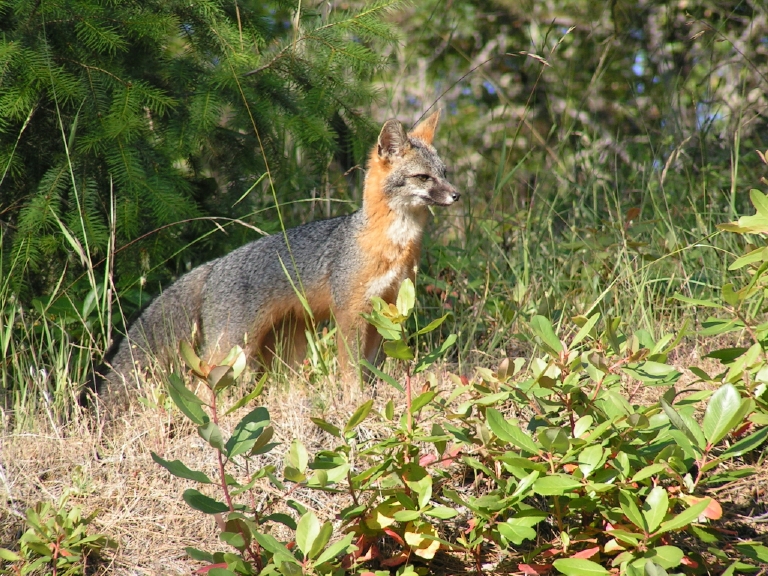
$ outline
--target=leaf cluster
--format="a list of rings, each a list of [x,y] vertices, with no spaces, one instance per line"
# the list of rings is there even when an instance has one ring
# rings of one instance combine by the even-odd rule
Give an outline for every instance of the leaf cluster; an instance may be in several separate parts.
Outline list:
[[[19,539],[19,548],[18,552],[0,548],[0,557],[6,567],[0,569],[0,574],[24,575],[41,573],[65,576],[83,576],[89,573],[88,564],[98,559],[99,553],[106,548],[116,548],[116,543],[103,534],[89,534],[89,525],[99,512],[84,517],[79,506],[67,506],[68,495],[64,494],[57,503],[41,502],[26,511],[25,522],[29,527]]]
[[[760,459],[768,437],[768,399],[754,363],[742,363],[736,378],[733,366],[715,378],[703,377],[684,388],[675,387],[682,373],[668,363],[669,354],[682,340],[684,332],[655,339],[643,329],[629,332],[619,318],[575,317],[573,332],[563,335],[542,315],[529,322],[530,337],[540,346],[532,360],[504,360],[495,371],[480,368],[471,380],[452,375],[453,390],[440,390],[433,375],[419,392],[412,391],[411,372],[441,350],[417,358],[406,324],[415,307],[413,284],[404,282],[395,304],[375,303],[369,320],[390,344],[384,350],[406,367],[403,387],[388,375],[384,377],[406,395],[405,411],[398,413],[392,400],[378,414],[370,400],[361,405],[341,427],[320,417],[311,419],[337,443],[313,456],[295,439],[287,450],[281,479],[273,466],[261,467],[242,484],[223,472],[230,459],[245,458],[271,447],[264,408],[257,408],[246,415],[226,443],[215,425],[216,402],[199,399],[173,378],[169,390],[177,406],[198,425],[201,436],[222,455],[219,485],[226,503],[188,489],[183,498],[193,507],[208,514],[221,514],[222,540],[236,547],[238,554],[189,552],[223,574],[331,574],[343,570],[369,573],[371,564],[403,574],[421,573],[419,563],[431,561],[439,551],[462,552],[473,558],[479,571],[489,545],[525,573],[557,572],[568,575],[621,573],[631,576],[674,573],[697,574],[723,567],[726,574],[754,572],[768,557],[768,548],[759,541],[742,540],[731,546],[729,532],[721,530],[722,504],[709,490],[755,473],[747,464]],[[299,517],[261,513],[228,497],[247,492],[260,477],[284,494]],[[352,503],[337,515],[337,524],[323,523],[291,494],[298,488],[347,494]],[[205,379],[214,397],[237,376],[238,368],[205,366],[186,346],[181,353],[195,374]],[[208,484],[215,481],[181,465],[155,458],[175,475]],[[296,533],[294,542],[281,543],[269,535],[268,523],[277,521]],[[363,422],[374,417],[383,431],[374,437],[359,434]],[[658,402],[637,402],[637,395],[649,388],[663,389]],[[422,331],[435,330],[443,320],[438,319]],[[715,389],[701,384],[721,381]],[[228,364],[238,365],[234,352]]]

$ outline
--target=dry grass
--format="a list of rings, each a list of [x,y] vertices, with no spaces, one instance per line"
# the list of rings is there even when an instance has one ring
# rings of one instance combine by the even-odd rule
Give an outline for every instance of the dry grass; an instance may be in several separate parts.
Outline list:
[[[180,497],[186,488],[206,489],[194,482],[173,477],[151,459],[152,451],[167,460],[180,460],[193,469],[202,471],[215,478],[218,470],[215,453],[180,412],[148,407],[134,400],[107,419],[101,411],[80,413],[67,425],[54,429],[40,418],[35,432],[10,432],[6,421],[0,439],[0,547],[15,548],[22,529],[24,510],[40,501],[56,502],[65,491],[70,493],[69,504],[82,506],[85,514],[100,511],[88,533],[101,532],[111,537],[121,545],[110,557],[110,563],[100,568],[103,573],[132,575],[149,574],[188,574],[193,564],[184,551],[184,547],[191,546],[210,551],[224,550],[213,518],[194,511]],[[285,444],[261,458],[282,468],[281,456],[294,438],[303,442],[311,454],[328,447],[329,436],[309,421],[310,416],[319,416],[341,427],[362,400],[362,394],[337,394],[334,386],[312,389],[297,381],[289,388],[268,390],[257,400],[270,411],[277,442]],[[314,511],[322,520],[331,519],[348,503],[344,497],[326,496],[317,491],[293,491],[291,497]],[[254,491],[263,497],[262,506],[269,506],[269,512],[286,511],[282,495],[265,482]],[[248,409],[243,409],[219,421],[226,438]],[[393,395],[380,388],[376,394],[376,406],[381,408]],[[211,496],[220,497],[215,488],[207,487]],[[375,427],[363,433],[376,435]]]
[[[0,547],[14,548],[22,527],[24,510],[40,501],[56,502],[63,493],[70,492],[70,504],[81,505],[85,513],[100,511],[89,532],[105,533],[119,543],[119,548],[107,555],[108,563],[99,567],[98,573],[123,575],[186,574],[198,566],[183,552],[186,545],[210,551],[227,549],[219,540],[214,519],[190,509],[181,498],[182,491],[193,487],[207,492],[194,482],[175,478],[151,459],[151,451],[168,460],[180,460],[191,468],[215,476],[218,470],[214,452],[181,414],[134,401],[107,420],[100,411],[79,413],[65,426],[53,428],[41,417],[34,432],[12,432],[4,420],[0,442]],[[364,399],[361,393],[352,399],[331,385],[313,388],[297,380],[286,386],[269,388],[257,401],[269,409],[275,431],[275,440],[284,444],[262,461],[282,467],[281,457],[294,437],[302,441],[311,454],[330,446],[329,437],[310,422],[310,416],[320,416],[340,427]],[[712,491],[726,512],[722,527],[743,538],[765,535],[768,524],[756,517],[768,512],[764,503],[768,494],[768,471],[764,470],[743,481]],[[298,489],[289,495],[324,519],[331,519],[350,502],[346,497]],[[263,513],[287,511],[283,495],[265,482],[254,491]],[[706,352],[693,347],[677,352],[670,362],[680,368],[696,364],[714,374],[718,363],[700,358]],[[470,568],[461,558],[437,557],[430,570],[436,574],[460,574]],[[400,411],[404,402],[397,392],[383,385],[376,389],[374,409],[381,409],[392,398]],[[227,436],[247,408],[221,420],[219,424]],[[646,387],[633,401],[654,402],[662,389]],[[363,436],[379,436],[374,419],[368,420],[362,430]],[[215,487],[207,487],[209,495],[220,497]],[[444,378],[439,388],[446,390],[452,385]]]

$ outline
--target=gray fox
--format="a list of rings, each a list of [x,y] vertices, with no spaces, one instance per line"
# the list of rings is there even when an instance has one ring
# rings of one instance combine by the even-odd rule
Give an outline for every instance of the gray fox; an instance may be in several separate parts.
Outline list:
[[[371,310],[370,299],[375,296],[394,303],[402,280],[415,275],[430,205],[450,206],[461,196],[447,180],[445,166],[432,145],[440,111],[429,116],[408,134],[398,120],[387,120],[370,154],[366,172],[362,208],[349,215],[313,222],[253,241],[216,260],[198,266],[180,278],[155,299],[128,331],[127,336],[106,359],[111,371],[99,371],[95,390],[130,382],[149,366],[152,357],[167,361],[176,353],[181,338],[194,342],[207,362],[219,360],[235,345],[242,346],[247,356],[268,367],[275,352],[299,360],[306,354],[305,330],[310,322],[318,323],[333,318],[337,324],[339,361],[344,377],[357,374],[359,358],[375,363],[382,338],[360,315]],[[299,293],[312,312],[309,318]]]

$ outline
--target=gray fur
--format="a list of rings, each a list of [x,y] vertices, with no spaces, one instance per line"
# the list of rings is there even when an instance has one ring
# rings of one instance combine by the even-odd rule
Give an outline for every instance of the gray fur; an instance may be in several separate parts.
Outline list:
[[[259,314],[266,304],[279,297],[294,293],[291,283],[301,292],[304,285],[314,286],[326,279],[330,279],[334,301],[343,303],[347,286],[337,280],[359,266],[359,253],[352,250],[348,239],[364,226],[364,212],[358,211],[351,215],[313,222],[253,241],[220,258],[196,267],[167,288],[142,314],[133,324],[109,363],[112,369],[103,376],[108,388],[125,383],[130,387],[135,384],[134,364],[139,364],[139,372],[150,368],[153,357],[168,365],[178,349],[178,343],[183,339],[202,346],[203,358],[217,351],[228,351],[234,345],[244,345],[243,338],[259,320]],[[316,254],[314,259],[295,258],[291,255]],[[285,272],[289,272],[290,282]]]
[[[202,265],[185,274],[152,303],[130,329],[115,351],[103,380],[111,391],[122,385],[132,387],[156,358],[164,368],[177,356],[179,340],[187,339],[200,349],[202,359],[217,361],[235,345],[241,345],[251,358],[277,351],[278,331],[289,330],[294,356],[302,354],[306,317],[297,293],[308,300],[316,321],[322,321],[335,313],[341,335],[349,341],[352,357],[365,355],[374,362],[381,338],[359,318],[371,295],[394,294],[402,281],[413,274],[413,268],[397,262],[397,253],[415,245],[415,265],[429,205],[449,206],[460,197],[445,177],[445,166],[430,143],[440,114],[434,113],[409,135],[395,119],[385,122],[371,160],[387,166],[381,190],[372,185],[371,191],[379,200],[367,206],[379,206],[379,224],[369,226],[366,204],[353,214],[307,224],[251,242],[218,259]],[[366,254],[360,238],[372,231],[380,231],[386,256]],[[380,230],[382,214],[391,222],[385,230]],[[370,184],[366,178],[366,196]]]

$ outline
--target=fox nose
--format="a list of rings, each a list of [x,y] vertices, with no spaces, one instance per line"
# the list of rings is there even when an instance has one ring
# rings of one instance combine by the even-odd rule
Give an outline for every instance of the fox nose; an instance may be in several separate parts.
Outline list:
[[[459,192],[454,189],[451,194],[451,198],[453,202],[455,202],[459,200],[461,196],[461,195]]]

